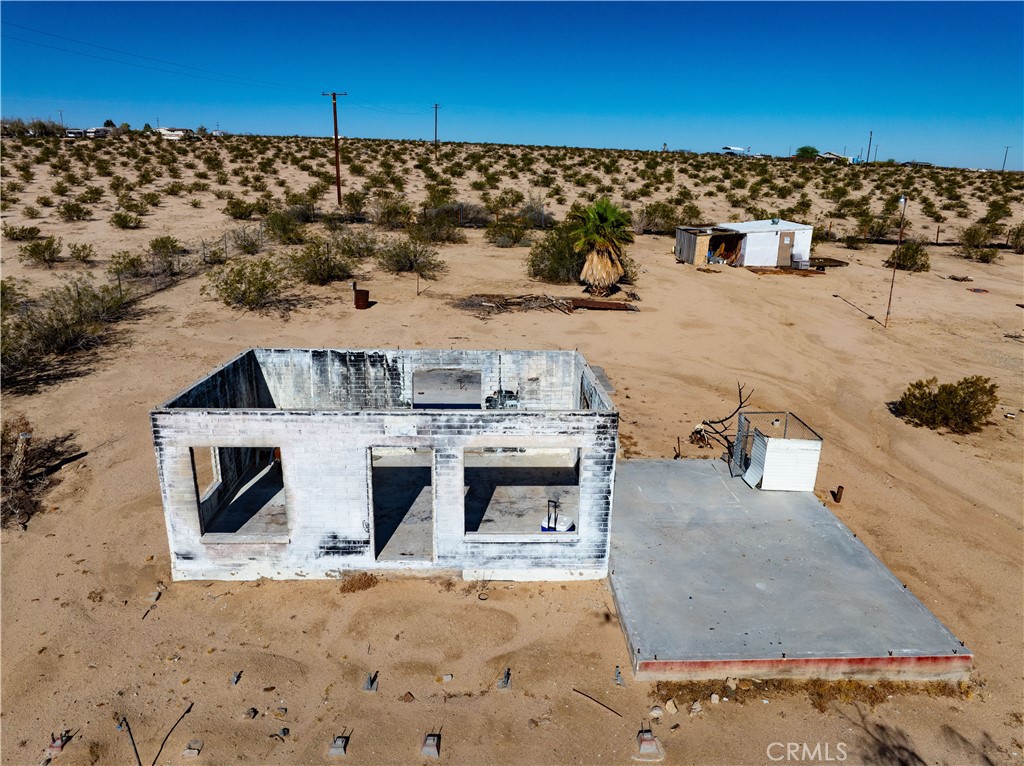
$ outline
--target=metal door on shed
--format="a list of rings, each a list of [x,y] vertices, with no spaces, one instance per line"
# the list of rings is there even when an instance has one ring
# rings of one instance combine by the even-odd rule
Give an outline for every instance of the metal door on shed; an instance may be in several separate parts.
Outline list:
[[[777,266],[782,267],[790,267],[792,264],[792,254],[795,237],[795,231],[782,231],[779,235],[778,257]]]

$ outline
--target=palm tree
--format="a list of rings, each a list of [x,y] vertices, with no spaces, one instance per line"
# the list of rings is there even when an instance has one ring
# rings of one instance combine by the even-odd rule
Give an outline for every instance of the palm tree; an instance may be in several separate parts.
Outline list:
[[[592,294],[599,296],[607,295],[610,289],[624,274],[621,258],[623,246],[634,241],[633,235],[629,228],[631,222],[630,215],[605,198],[600,198],[588,207],[584,208],[577,204],[568,212],[567,219],[572,225],[573,247],[577,253],[586,254],[586,259],[579,279],[588,285]]]

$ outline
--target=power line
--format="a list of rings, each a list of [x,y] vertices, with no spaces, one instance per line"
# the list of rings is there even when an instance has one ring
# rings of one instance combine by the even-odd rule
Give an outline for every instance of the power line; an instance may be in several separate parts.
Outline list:
[[[3,25],[22,29],[49,37],[110,52],[190,70],[220,77],[225,77],[265,87],[282,88],[305,92],[309,89],[273,83],[268,83],[250,78],[218,72],[143,55],[99,45],[55,34],[7,21],[1,21]],[[68,50],[67,52],[75,53],[77,52]],[[31,41],[21,40],[26,43]]]
[[[211,77],[185,72],[179,72],[127,61],[123,61],[60,47],[16,37],[6,34],[0,34],[2,38],[17,41],[36,46],[121,65],[170,74],[180,77],[188,77],[227,84],[235,86],[255,87],[271,89],[282,89],[292,91],[309,92],[309,89],[298,88],[293,86],[285,86],[270,84],[256,84],[245,82],[240,82],[238,77],[233,81],[215,77]]]

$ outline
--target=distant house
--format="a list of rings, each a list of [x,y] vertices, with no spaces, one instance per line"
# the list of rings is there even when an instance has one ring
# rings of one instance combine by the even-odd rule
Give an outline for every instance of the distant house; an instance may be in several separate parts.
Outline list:
[[[111,129],[106,127],[93,127],[85,130],[85,136],[90,139],[108,137],[111,133]]]
[[[934,164],[929,162],[912,160],[913,161],[909,161],[901,163],[903,167],[934,167]]]
[[[704,226],[677,227],[675,251],[677,261],[702,266],[710,261],[754,268],[786,268],[807,269],[809,265],[813,226],[776,219],[735,223],[722,223]]]
[[[216,138],[225,137],[229,134],[225,131],[219,129],[210,132],[210,136]]]
[[[77,139],[78,138],[84,138],[86,134],[85,130],[79,129],[75,129],[71,128],[65,130],[65,138]]]
[[[830,163],[849,164],[850,162],[850,158],[831,152],[818,153],[817,159]]]
[[[161,135],[166,140],[186,140],[195,138],[195,132],[191,129],[185,128],[163,127],[157,129],[157,133]]]

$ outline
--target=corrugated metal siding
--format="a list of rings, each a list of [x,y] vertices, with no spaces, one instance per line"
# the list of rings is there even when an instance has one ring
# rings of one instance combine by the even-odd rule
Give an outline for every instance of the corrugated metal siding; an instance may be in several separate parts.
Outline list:
[[[767,439],[767,447],[764,459],[763,476],[761,483],[761,490],[806,491],[813,491],[820,457],[821,441],[786,439]],[[755,437],[755,450],[758,441]]]
[[[762,479],[765,467],[768,443],[768,439],[758,431],[754,430],[750,459],[750,463],[746,472],[743,477],[744,481],[753,488],[757,488]]]
[[[697,239],[696,235],[683,231],[677,230],[675,251],[677,262],[694,263],[695,250]]]

